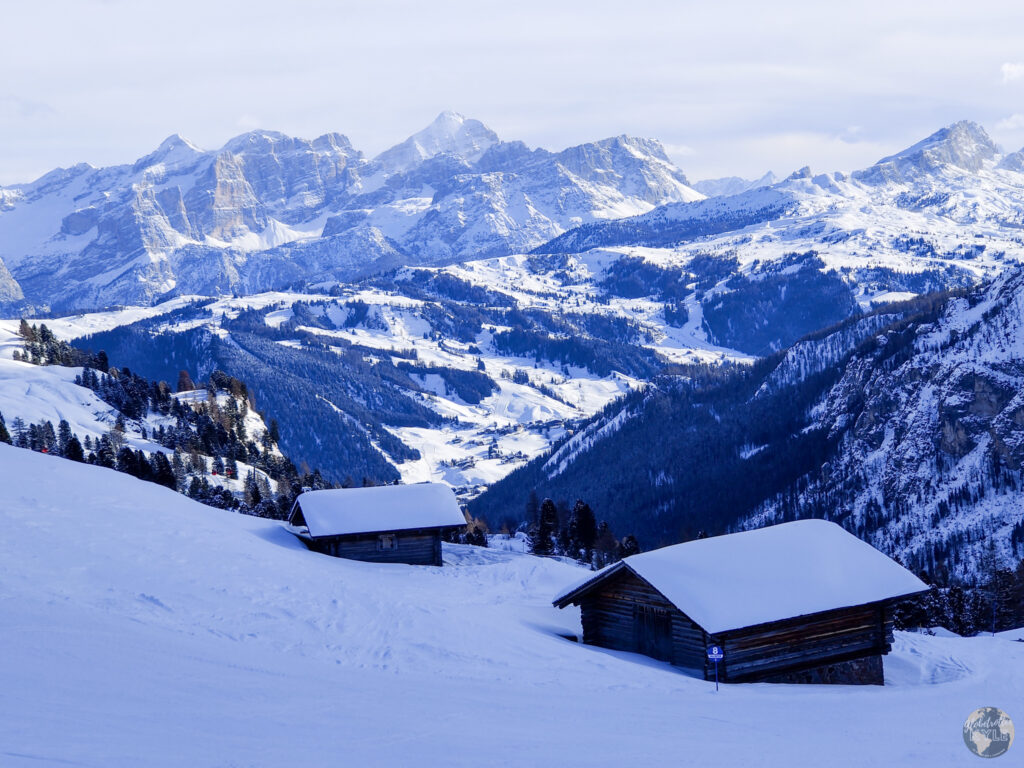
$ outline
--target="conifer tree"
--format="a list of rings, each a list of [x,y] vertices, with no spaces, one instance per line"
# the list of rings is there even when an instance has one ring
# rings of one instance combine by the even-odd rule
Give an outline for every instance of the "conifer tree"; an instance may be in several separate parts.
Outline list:
[[[257,506],[263,498],[256,481],[255,470],[249,470],[246,474],[244,485],[244,490],[246,503],[251,507]]]
[[[525,519],[528,525],[533,525],[537,524],[539,517],[540,504],[535,490],[531,490],[528,499],[525,511]]]
[[[537,524],[531,537],[531,552],[538,555],[550,555],[554,553],[554,537],[558,530],[558,521],[556,504],[550,499],[545,499],[541,505]]]
[[[57,447],[57,436],[51,421],[40,422],[38,430],[38,450],[52,453],[56,451]]]
[[[630,535],[626,535],[619,544],[618,553],[619,560],[640,553],[640,548],[638,543],[634,536]]]
[[[173,490],[176,489],[177,481],[170,463],[163,452],[156,452],[151,459],[152,475],[152,481]]]
[[[187,476],[184,462],[180,450],[175,448],[171,462],[172,471],[175,478],[175,488],[183,492],[185,488],[185,483]]]
[[[139,476],[139,468],[135,453],[132,449],[126,446],[121,448],[116,455],[115,470],[135,476]]]
[[[180,393],[185,392],[193,391],[195,387],[194,383],[189,374],[186,370],[180,370],[179,373],[176,391]]]
[[[61,419],[59,423],[57,434],[57,449],[60,455],[66,456],[67,446],[73,435],[71,431],[70,425],[66,419]]]
[[[76,435],[72,435],[68,440],[65,446],[63,454],[66,459],[78,462],[84,462],[85,458],[82,446]]]
[[[582,551],[583,560],[589,562],[591,558],[597,531],[595,516],[588,504],[579,498],[574,505],[569,524],[569,535],[575,557],[577,552]]]
[[[117,451],[111,441],[110,436],[114,432],[110,432],[100,437],[95,443],[95,460],[97,465],[112,468],[116,467]]]
[[[29,447],[29,433],[27,425],[21,417],[16,417],[12,423],[13,444],[24,449]]]
[[[600,568],[613,562],[617,553],[618,543],[613,535],[607,522],[603,520],[598,526],[595,538],[594,551],[594,566]]]
[[[5,423],[2,414],[0,414],[0,443],[12,444],[12,440]]]

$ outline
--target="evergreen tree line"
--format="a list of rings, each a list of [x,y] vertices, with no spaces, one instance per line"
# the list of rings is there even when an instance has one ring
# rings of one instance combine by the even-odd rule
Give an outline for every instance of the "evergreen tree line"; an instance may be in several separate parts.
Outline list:
[[[641,551],[635,536],[628,535],[617,541],[607,521],[598,523],[590,506],[579,498],[570,510],[566,501],[556,502],[547,497],[539,504],[536,492],[531,492],[525,511],[528,528],[529,549],[534,554],[541,556],[565,556],[598,569]]]
[[[942,626],[958,634],[967,636],[988,632],[999,632],[1024,626],[1024,559],[1015,570],[998,569],[982,584],[973,586],[955,585],[941,587],[934,586],[925,594],[897,604],[895,619],[896,627],[902,629]]]
[[[14,350],[13,359],[39,365],[56,365],[68,367],[89,366],[105,372],[108,367],[107,355],[102,351],[96,355],[76,348],[64,341],[57,339],[49,328],[44,323],[38,326],[29,324],[26,319],[22,318],[19,325],[19,334],[23,340],[23,351]]]

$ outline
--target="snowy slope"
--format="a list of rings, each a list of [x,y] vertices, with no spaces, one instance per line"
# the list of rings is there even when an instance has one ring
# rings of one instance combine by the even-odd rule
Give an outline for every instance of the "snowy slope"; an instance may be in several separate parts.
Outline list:
[[[118,412],[99,398],[91,389],[74,384],[75,377],[81,374],[82,369],[56,366],[39,366],[11,359],[11,354],[22,347],[22,340],[13,332],[17,324],[12,321],[0,321],[0,409],[9,427],[14,418],[22,418],[27,424],[49,421],[56,426],[62,418],[68,421],[72,431],[82,439],[87,436],[95,440],[110,430],[116,422]],[[127,433],[127,444],[134,449],[149,452],[164,449],[160,446],[142,438],[137,427]],[[156,427],[156,422],[146,422],[147,427]]]
[[[42,366],[12,359],[13,352],[22,350],[23,340],[15,332],[17,325],[14,321],[0,320],[0,410],[10,431],[15,419],[21,419],[28,425],[49,422],[55,427],[63,420],[67,421],[71,432],[83,442],[88,438],[95,442],[109,433],[123,414],[100,398],[92,389],[74,383],[83,372],[82,367]],[[175,418],[151,411],[141,418],[124,420],[124,446],[149,455],[159,452],[169,456],[175,452],[152,439],[158,427],[171,428],[176,424]],[[267,480],[271,489],[277,489],[277,483],[262,470],[239,460],[237,477],[231,478],[220,475],[202,477],[210,484],[237,494],[243,492],[245,475],[251,470]],[[257,441],[269,430],[258,412],[247,410],[242,421],[247,437]],[[202,404],[207,400],[207,390],[201,389],[190,392],[177,393],[172,396],[185,403]],[[230,396],[222,391],[216,398],[223,408]],[[271,453],[279,456],[281,451],[275,446],[270,446]],[[203,461],[210,462],[212,457],[202,457]],[[86,327],[92,327],[90,321],[86,321]]]
[[[0,667],[6,695],[0,698],[0,757],[5,766],[300,766],[345,765],[568,766],[670,764],[683,752],[697,765],[804,765],[809,755],[828,755],[829,765],[949,766],[968,759],[960,738],[961,722],[982,701],[1016,712],[1024,684],[1024,645],[1002,637],[968,639],[900,634],[886,664],[889,685],[883,688],[763,685],[715,687],[643,657],[580,646],[558,636],[580,631],[573,613],[553,610],[548,601],[581,571],[553,560],[446,545],[444,569],[357,563],[310,554],[276,524],[203,507],[171,492],[118,474],[0,445],[0,481],[6,500],[0,510],[0,606],[5,616]]]

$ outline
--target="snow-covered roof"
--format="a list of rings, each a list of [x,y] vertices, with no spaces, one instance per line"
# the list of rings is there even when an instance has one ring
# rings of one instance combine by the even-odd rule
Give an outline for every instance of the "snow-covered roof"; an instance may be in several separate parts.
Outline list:
[[[625,567],[646,581],[706,631],[712,634],[824,611],[867,604],[920,592],[928,588],[922,581],[893,560],[832,522],[820,520],[803,520],[732,534],[697,540],[631,556],[564,591],[554,602],[562,608],[581,592]]]
[[[450,487],[439,482],[407,485],[393,485],[359,488],[310,491],[300,494],[296,501],[301,509],[308,535],[313,538],[327,536],[465,525],[465,518]]]

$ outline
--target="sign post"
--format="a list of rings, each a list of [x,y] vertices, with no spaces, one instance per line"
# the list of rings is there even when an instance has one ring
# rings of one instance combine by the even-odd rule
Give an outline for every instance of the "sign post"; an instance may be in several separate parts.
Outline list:
[[[718,670],[718,662],[724,658],[724,653],[721,647],[716,645],[712,645],[707,648],[707,655],[708,659],[714,661],[715,671],[716,693],[719,689]]]

